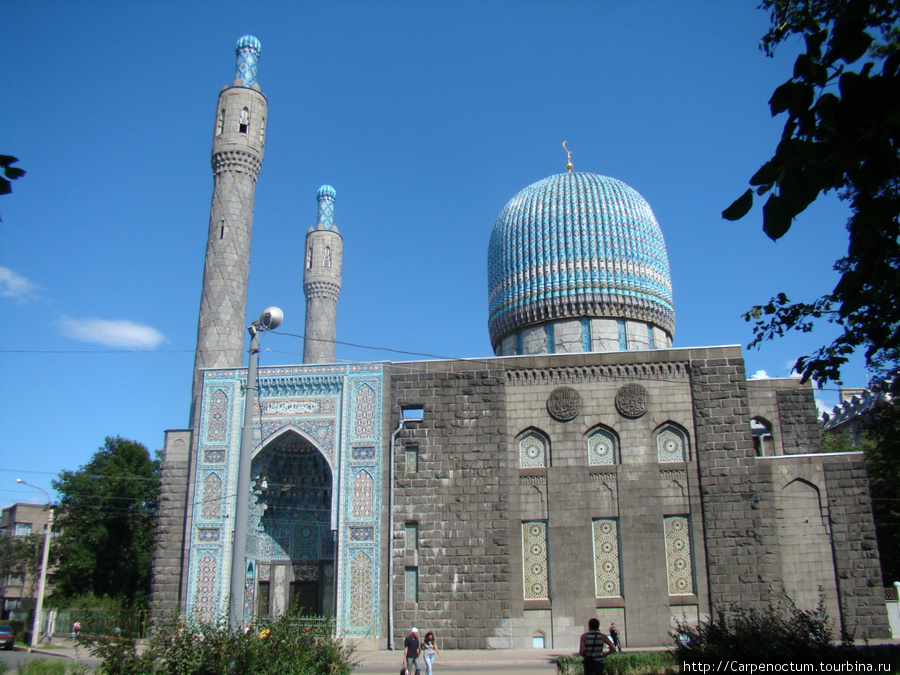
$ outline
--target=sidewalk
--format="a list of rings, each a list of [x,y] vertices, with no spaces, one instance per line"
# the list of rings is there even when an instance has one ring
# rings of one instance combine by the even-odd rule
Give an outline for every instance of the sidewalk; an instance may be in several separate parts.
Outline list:
[[[441,650],[441,655],[435,662],[435,673],[466,673],[473,675],[531,673],[538,674],[542,673],[551,674],[556,672],[556,659],[558,655],[571,653],[557,650],[528,649],[524,650]],[[354,655],[359,664],[353,672],[361,675],[380,675],[399,672],[402,662],[402,650],[357,651]],[[50,645],[44,644],[31,651],[35,654],[76,659],[89,664],[98,662],[90,657],[88,651],[83,647],[76,648],[73,641],[67,638],[55,638]],[[424,675],[424,661],[419,660]],[[26,652],[25,648],[17,647],[17,651]]]

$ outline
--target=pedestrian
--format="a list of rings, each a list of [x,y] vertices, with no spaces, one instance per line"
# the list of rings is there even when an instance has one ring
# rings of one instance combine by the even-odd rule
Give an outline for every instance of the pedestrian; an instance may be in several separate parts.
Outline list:
[[[72,625],[72,640],[76,640],[80,637],[81,631],[81,626],[80,622],[76,620]]]
[[[404,662],[407,675],[420,675],[420,668],[418,658],[420,643],[418,636],[418,627],[413,627],[404,642]]]
[[[424,654],[424,659],[426,667],[426,675],[433,675],[433,663],[436,656],[440,656],[440,652],[436,645],[435,637],[433,631],[428,631],[425,635],[421,646],[419,650],[419,654]]]
[[[615,644],[617,651],[621,652],[622,650],[620,642],[620,634],[614,622],[611,622],[610,625],[609,636]]]
[[[616,651],[615,645],[608,635],[600,631],[601,623],[597,618],[591,618],[588,624],[588,631],[581,635],[579,653],[584,659],[584,675],[604,675],[604,659],[607,654]],[[610,651],[604,654],[604,646],[608,646]]]

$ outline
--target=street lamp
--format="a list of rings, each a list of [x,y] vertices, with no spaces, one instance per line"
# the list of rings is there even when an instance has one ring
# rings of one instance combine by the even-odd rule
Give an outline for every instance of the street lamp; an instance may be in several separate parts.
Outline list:
[[[34,649],[37,645],[41,624],[43,601],[45,592],[49,553],[50,538],[54,514],[49,493],[44,489],[40,487],[29,483],[21,479],[16,479],[16,482],[39,490],[43,492],[47,498],[47,507],[49,510],[48,521],[45,528],[41,570],[39,584],[39,590],[37,604],[35,610],[32,633],[30,643],[30,647]]]
[[[248,328],[251,337],[243,424],[240,445],[236,506],[235,510],[230,589],[230,629],[237,634],[242,628],[243,618],[244,590],[246,578],[246,547],[250,505],[250,483],[252,444],[252,428],[254,407],[258,385],[259,332],[276,329],[283,322],[283,311],[276,307],[269,307],[264,310],[258,319],[254,320]]]

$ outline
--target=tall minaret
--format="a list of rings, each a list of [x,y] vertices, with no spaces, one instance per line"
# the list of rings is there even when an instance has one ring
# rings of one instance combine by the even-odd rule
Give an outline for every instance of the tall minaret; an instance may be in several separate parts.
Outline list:
[[[342,260],[342,238],[333,221],[334,203],[336,192],[332,186],[324,185],[317,191],[318,209],[317,227],[308,229],[306,241],[303,291],[306,299],[304,355],[303,363],[333,363],[335,359],[336,307],[341,286]]]
[[[261,44],[255,37],[247,35],[236,43],[237,67],[234,82],[220,91],[216,113],[212,152],[212,165],[214,181],[200,310],[192,395],[191,426],[200,392],[201,368],[242,367],[246,320],[246,308],[255,189],[263,157],[267,114],[267,101],[256,81]]]

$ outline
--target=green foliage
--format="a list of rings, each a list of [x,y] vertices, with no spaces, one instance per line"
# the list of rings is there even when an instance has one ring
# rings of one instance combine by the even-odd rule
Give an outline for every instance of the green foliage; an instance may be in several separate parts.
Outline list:
[[[629,652],[627,653],[616,653],[605,657],[605,672],[609,675],[670,675],[676,672],[674,656],[668,652]],[[562,675],[583,675],[584,671],[582,657],[578,655],[564,656],[557,657],[557,674]]]
[[[0,537],[0,595],[5,595],[5,589],[11,577],[22,577],[30,582],[30,588],[24,588],[24,596],[31,597],[36,596],[43,549],[43,535],[34,533],[25,537]],[[49,564],[53,564],[52,558]]]
[[[3,675],[8,672],[9,668],[8,664],[4,661],[0,661],[0,675]]]
[[[88,646],[92,655],[102,659],[102,672],[108,675],[213,675],[254,673],[260,675],[349,675],[357,664],[353,658],[353,648],[344,646],[334,635],[331,620],[316,624],[304,623],[296,616],[288,615],[264,626],[257,625],[246,633],[236,634],[229,631],[227,619],[214,624],[195,624],[175,616],[155,632],[141,655],[137,654],[132,641],[108,637],[96,639],[83,637],[80,641]]]
[[[18,667],[18,673],[21,675],[66,675],[67,671],[67,661],[55,660],[31,659],[20,663]]]
[[[840,370],[854,351],[863,348],[870,371],[900,389],[900,321],[900,303],[895,302],[900,284],[900,58],[900,4],[892,0],[763,0],[761,7],[770,12],[772,27],[760,45],[770,56],[779,43],[794,35],[802,35],[806,49],[796,60],[791,78],[774,91],[769,103],[772,115],[787,115],[782,135],[773,155],[750,179],[750,188],[722,213],[727,220],[742,219],[752,208],[754,197],[768,196],[762,210],[764,232],[775,241],[787,233],[796,217],[821,195],[832,192],[848,202],[852,213],[847,223],[849,239],[848,254],[834,264],[841,277],[834,289],[811,302],[792,302],[783,294],[751,309],[743,318],[754,324],[752,347],[790,331],[810,332],[819,321],[836,324],[842,332],[832,343],[798,359],[795,368],[807,379],[840,382]]]
[[[19,161],[16,157],[5,155],[0,155],[0,195],[5,195],[12,192],[12,187],[10,181],[17,179],[25,175],[26,171],[20,168],[11,166]]]
[[[819,606],[813,611],[800,610],[787,597],[770,603],[766,612],[733,606],[696,626],[679,621],[672,636],[674,643],[674,656],[679,663],[733,660],[741,663],[812,662],[833,662],[840,654],[831,639],[833,627],[824,606],[824,598],[820,598]]]
[[[104,446],[99,449],[88,463],[77,471],[64,471],[52,485],[61,496],[58,525],[60,534],[54,545],[59,562],[54,577],[54,602],[59,605],[61,600],[79,597],[89,592],[97,597],[115,598],[126,606],[144,606],[149,595],[150,573],[159,484],[159,461],[152,459],[146,447],[139,443],[116,437],[107,437]]]

